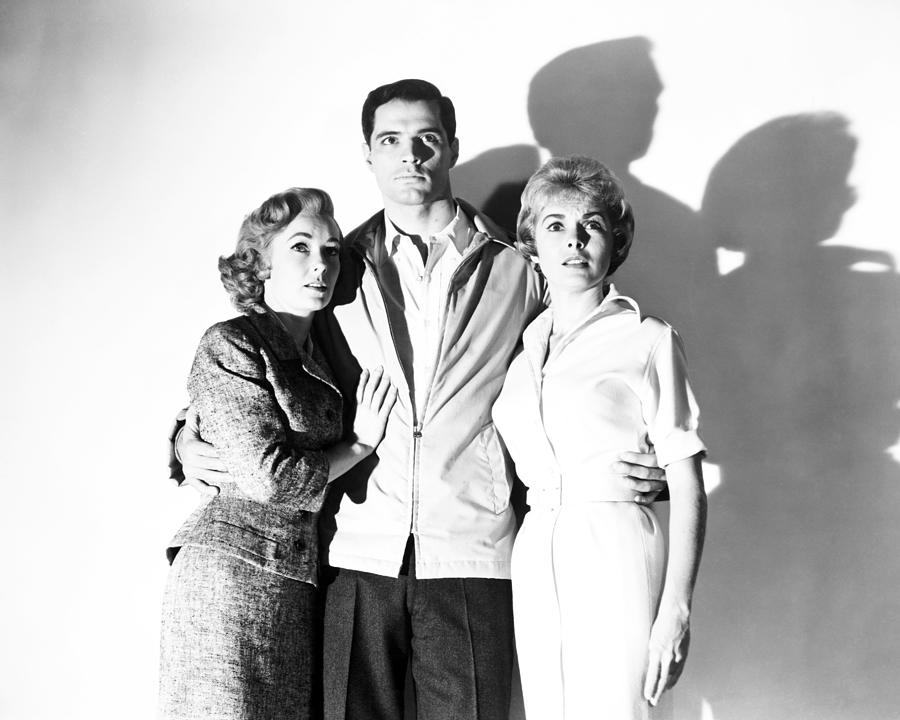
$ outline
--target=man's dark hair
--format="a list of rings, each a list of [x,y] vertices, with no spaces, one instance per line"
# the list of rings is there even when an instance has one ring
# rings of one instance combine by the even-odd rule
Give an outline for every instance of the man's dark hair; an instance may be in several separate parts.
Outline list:
[[[420,101],[435,102],[439,105],[440,120],[449,143],[455,139],[456,131],[455,109],[451,100],[442,94],[436,86],[426,81],[418,79],[404,79],[392,83],[380,86],[369,93],[362,108],[362,129],[365,141],[369,145],[374,126],[374,116],[377,108],[395,99],[411,102]]]

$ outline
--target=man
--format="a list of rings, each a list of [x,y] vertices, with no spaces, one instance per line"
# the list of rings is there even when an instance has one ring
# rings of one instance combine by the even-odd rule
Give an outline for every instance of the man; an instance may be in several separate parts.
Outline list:
[[[348,235],[333,307],[317,316],[318,334],[342,389],[353,389],[361,367],[383,366],[400,392],[375,462],[362,464],[335,484],[321,526],[329,579],[326,593],[324,657],[326,719],[402,719],[406,670],[411,668],[420,717],[507,720],[514,650],[509,562],[517,521],[509,502],[511,483],[505,453],[491,421],[491,409],[526,324],[544,307],[543,282],[513,247],[507,234],[469,205],[452,197],[449,174],[459,155],[454,106],[434,85],[421,80],[403,80],[372,90],[363,107],[364,158],[375,177],[386,207]],[[212,451],[195,439],[185,438],[178,447],[191,483],[216,482],[217,463],[206,458]],[[622,481],[645,502],[661,489],[659,469],[627,464]]]

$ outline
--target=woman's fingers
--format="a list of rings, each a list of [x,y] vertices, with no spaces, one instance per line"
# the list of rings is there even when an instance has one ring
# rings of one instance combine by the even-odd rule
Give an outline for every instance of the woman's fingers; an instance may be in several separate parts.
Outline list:
[[[364,392],[369,378],[370,372],[366,369],[362,369],[358,383],[356,393],[356,401],[358,406],[362,404]]]
[[[380,409],[386,397],[387,393],[391,386],[390,380],[386,375],[382,374],[378,379],[377,385],[373,388],[372,403],[372,408],[377,411]]]
[[[656,706],[663,692],[668,686],[672,663],[672,656],[671,652],[664,652],[663,656],[659,665],[660,670],[654,694],[650,701],[653,706]]]
[[[660,673],[660,664],[659,653],[651,647],[649,654],[648,666],[645,680],[643,693],[646,700],[652,704],[655,704],[653,699],[656,694]]]
[[[363,401],[369,407],[373,407],[373,398],[376,390],[379,385],[383,375],[383,367],[376,367],[370,374],[365,390]]]
[[[365,382],[362,389],[362,396],[359,402],[360,405],[364,405],[368,407],[372,407],[373,397],[375,392],[383,376],[383,368],[379,366],[371,371],[365,371]],[[363,379],[361,375],[361,384]]]
[[[393,384],[389,384],[389,388],[386,394],[385,399],[378,412],[379,417],[383,422],[390,413],[397,399],[398,395],[397,388]]]

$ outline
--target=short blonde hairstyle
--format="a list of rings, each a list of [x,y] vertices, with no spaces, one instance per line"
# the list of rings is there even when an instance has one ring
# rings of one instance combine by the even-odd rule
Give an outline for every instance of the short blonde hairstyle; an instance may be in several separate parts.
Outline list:
[[[301,214],[329,216],[333,219],[334,213],[333,203],[329,195],[320,189],[293,187],[272,196],[246,216],[241,226],[235,252],[227,257],[220,257],[218,264],[222,282],[231,299],[232,303],[241,313],[264,312],[263,303],[264,282],[269,276],[271,269],[269,247],[275,235]]]
[[[634,220],[632,208],[625,198],[621,183],[605,164],[588,157],[575,155],[566,157],[552,158],[531,176],[521,196],[521,209],[518,216],[517,227],[518,248],[522,254],[529,258],[537,257],[534,234],[538,216],[551,200],[563,196],[579,195],[589,200],[603,210],[610,223],[609,233],[615,244],[607,275],[611,275],[627,258],[634,234]]]

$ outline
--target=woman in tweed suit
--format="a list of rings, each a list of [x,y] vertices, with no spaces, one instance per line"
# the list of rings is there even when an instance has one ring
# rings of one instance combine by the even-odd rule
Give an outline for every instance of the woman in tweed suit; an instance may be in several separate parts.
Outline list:
[[[223,283],[242,316],[212,326],[201,339],[187,384],[192,405],[198,411],[204,437],[215,444],[233,480],[194,513],[176,535],[168,552],[172,564],[164,598],[161,648],[160,717],[173,720],[205,718],[303,719],[315,716],[313,693],[318,656],[317,519],[329,483],[372,452],[381,439],[396,392],[380,369],[362,374],[357,392],[358,406],[351,435],[342,431],[342,400],[326,361],[310,334],[314,313],[329,303],[340,267],[340,235],[329,196],[320,190],[293,188],[270,198],[243,221],[235,253],[219,262]]]

